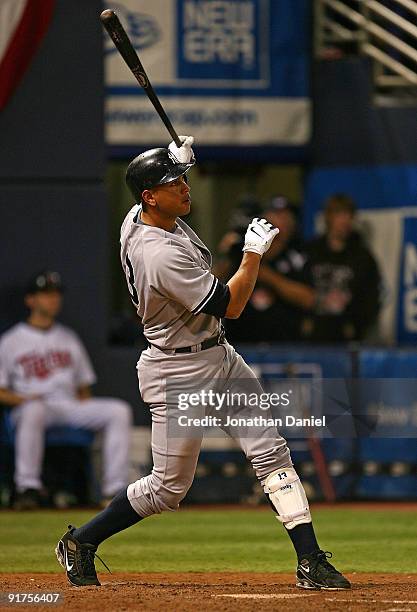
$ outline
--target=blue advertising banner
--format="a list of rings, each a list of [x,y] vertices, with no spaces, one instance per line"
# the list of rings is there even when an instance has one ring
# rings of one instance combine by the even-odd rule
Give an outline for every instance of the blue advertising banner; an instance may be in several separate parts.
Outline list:
[[[364,412],[374,416],[378,413],[378,422],[371,435],[360,440],[359,459],[363,466],[363,474],[357,484],[357,495],[362,498],[404,499],[417,497],[417,478],[416,474],[417,454],[417,412],[416,395],[417,351],[405,350],[367,350],[359,352],[359,376],[365,380],[361,392]]]
[[[304,223],[306,237],[313,237],[317,228],[317,218],[323,207],[326,198],[335,193],[346,193],[354,199],[359,210],[371,210],[390,209],[417,206],[417,164],[399,164],[397,165],[357,166],[317,168],[310,172],[306,185]]]
[[[308,74],[310,6],[308,0],[140,0],[120,0],[112,4],[138,52],[149,77],[178,133],[193,134],[198,145],[221,146],[259,146],[300,147],[308,142],[310,134],[310,107]],[[110,39],[106,36],[105,43],[107,143],[113,145],[165,144],[167,140],[165,129],[146,96],[115,49]]]

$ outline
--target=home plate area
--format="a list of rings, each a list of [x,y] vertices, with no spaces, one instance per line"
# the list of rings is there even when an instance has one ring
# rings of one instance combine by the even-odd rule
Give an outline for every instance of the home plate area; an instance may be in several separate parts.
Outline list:
[[[273,611],[285,606],[286,611],[309,612],[320,611],[357,610],[393,612],[417,611],[417,575],[395,574],[347,574],[353,585],[352,591],[305,591],[296,589],[293,575],[286,574],[236,573],[152,573],[146,574],[118,573],[109,575],[101,574],[102,587],[71,588],[62,574],[3,574],[1,591],[6,592],[58,592],[62,594],[65,610],[93,611],[106,609],[115,610],[179,610],[187,612],[192,610],[247,611]],[[19,605],[19,609],[51,610],[51,606],[27,606]]]

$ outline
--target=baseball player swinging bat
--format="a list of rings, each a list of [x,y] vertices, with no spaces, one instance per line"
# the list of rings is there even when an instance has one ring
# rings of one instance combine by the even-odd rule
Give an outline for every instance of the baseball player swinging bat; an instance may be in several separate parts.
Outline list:
[[[170,379],[176,376],[175,395],[179,389],[189,390],[190,380],[216,381],[216,387],[222,395],[245,396],[248,390],[258,396],[263,390],[253,371],[224,337],[220,319],[239,317],[250,298],[258,275],[261,259],[268,250],[279,231],[264,219],[254,218],[245,233],[242,260],[238,270],[226,285],[211,272],[212,254],[195,232],[181,217],[187,215],[191,206],[190,188],[184,176],[195,163],[192,149],[193,137],[185,135],[180,143],[151,86],[141,64],[117,18],[112,11],[105,11],[100,18],[140,84],[144,88],[175,141],[166,148],[156,148],[143,152],[131,161],[126,171],[126,181],[135,203],[125,217],[120,234],[121,260],[128,286],[148,343],[137,364],[139,388],[144,402],[149,405],[152,416],[152,451],[154,464],[150,474],[139,478],[117,494],[105,510],[78,529],[70,525],[56,547],[56,556],[73,586],[100,586],[94,563],[97,548],[104,540],[154,514],[176,510],[192,484],[204,434],[172,436],[168,434],[174,400],[166,391]],[[287,532],[297,554],[296,586],[305,589],[350,589],[350,582],[327,561],[332,554],[321,549],[316,539],[306,494],[292,462],[287,444],[273,425],[261,425],[258,435],[244,435],[229,422],[232,406],[227,406],[218,426],[234,438],[251,463],[276,516]],[[253,409],[249,402],[239,405],[238,420],[253,417]],[[204,415],[206,403],[197,405],[198,415]],[[252,426],[248,420],[244,430]]]
[[[175,143],[177,147],[181,147],[181,141],[159,100],[151,84],[144,68],[127,34],[114,11],[108,9],[101,12],[100,19],[117,49],[135,77],[139,84],[145,91],[147,95]]]

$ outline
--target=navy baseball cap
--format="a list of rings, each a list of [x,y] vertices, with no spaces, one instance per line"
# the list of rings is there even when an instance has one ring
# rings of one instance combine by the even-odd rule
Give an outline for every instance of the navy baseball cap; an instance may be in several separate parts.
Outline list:
[[[53,271],[42,271],[32,278],[28,285],[26,289],[26,294],[34,294],[39,292],[55,290],[62,292],[64,291],[64,287],[62,283],[60,273]]]
[[[279,211],[292,208],[288,200],[285,196],[277,195],[279,196],[274,196],[266,205],[266,210],[270,210]]]
[[[262,216],[262,207],[258,198],[252,194],[242,194],[240,197],[231,215],[229,227],[237,231],[244,229],[246,230],[247,225],[251,222],[253,218]]]
[[[299,209],[292,203],[283,195],[278,195],[273,197],[266,203],[265,207],[264,212],[275,211],[279,212],[285,210],[289,211],[296,215]]]

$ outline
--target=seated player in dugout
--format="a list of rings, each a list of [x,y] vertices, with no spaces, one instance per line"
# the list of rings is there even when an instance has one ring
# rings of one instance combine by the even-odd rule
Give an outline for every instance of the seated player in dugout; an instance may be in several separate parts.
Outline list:
[[[241,316],[235,320],[227,320],[226,327],[228,338],[233,342],[294,342],[302,340],[302,325],[304,314],[313,308],[315,301],[315,295],[305,271],[306,258],[304,244],[297,232],[297,209],[283,196],[274,196],[263,209],[264,217],[281,231],[275,237],[268,251],[263,256],[254,290]],[[228,277],[239,267],[244,239],[244,234],[236,231],[227,233],[220,243],[222,278]],[[228,269],[224,264],[225,259],[229,264]]]
[[[62,305],[63,288],[59,273],[45,270],[34,277],[26,290],[25,303],[29,311],[28,320],[20,322],[4,333],[0,340],[0,403],[12,407],[11,416],[15,431],[15,472],[14,476],[16,491],[15,508],[21,510],[35,509],[40,505],[42,489],[41,474],[44,451],[45,430],[52,426],[71,426],[103,433],[103,457],[102,502],[104,506],[127,483],[129,442],[132,414],[130,406],[124,401],[113,398],[92,398],[91,386],[97,380],[88,355],[80,339],[74,331],[56,321]]]
[[[381,303],[381,276],[375,259],[359,233],[355,229],[356,206],[353,200],[346,194],[334,194],[325,201],[324,211],[325,233],[314,240],[306,247],[307,257],[306,274],[310,279],[315,293],[314,308],[310,316],[306,316],[303,325],[303,337],[307,340],[319,343],[337,343],[363,340],[372,326],[376,323]]]
[[[261,393],[262,389],[254,373],[225,338],[220,319],[239,317],[252,293],[262,260],[279,230],[264,219],[254,218],[246,230],[240,267],[225,285],[211,273],[211,253],[197,235],[181,218],[190,212],[191,204],[190,188],[185,175],[194,164],[193,137],[181,137],[182,146],[178,148],[173,142],[168,147],[149,150],[136,157],[127,168],[126,181],[136,202],[125,218],[121,231],[121,260],[132,300],[143,323],[149,347],[142,352],[137,366],[140,392],[152,415],[152,449],[154,466],[150,474],[133,482],[118,493],[107,508],[80,527],[70,526],[57,544],[56,555],[70,583],[76,586],[99,585],[94,560],[98,546],[109,537],[157,513],[176,510],[192,484],[203,436],[169,435],[168,426],[168,383],[173,376],[189,386],[191,380],[216,380],[216,390],[224,393],[250,387],[254,393]],[[275,427],[265,426],[256,437],[236,436],[236,441],[250,461],[272,507],[294,546],[297,556],[296,585],[305,589],[350,589],[350,582],[328,562],[330,553],[323,551],[317,543],[306,494],[292,463],[288,446]],[[222,424],[223,431],[233,436],[233,430]],[[251,408],[245,405],[243,409],[251,415]]]

